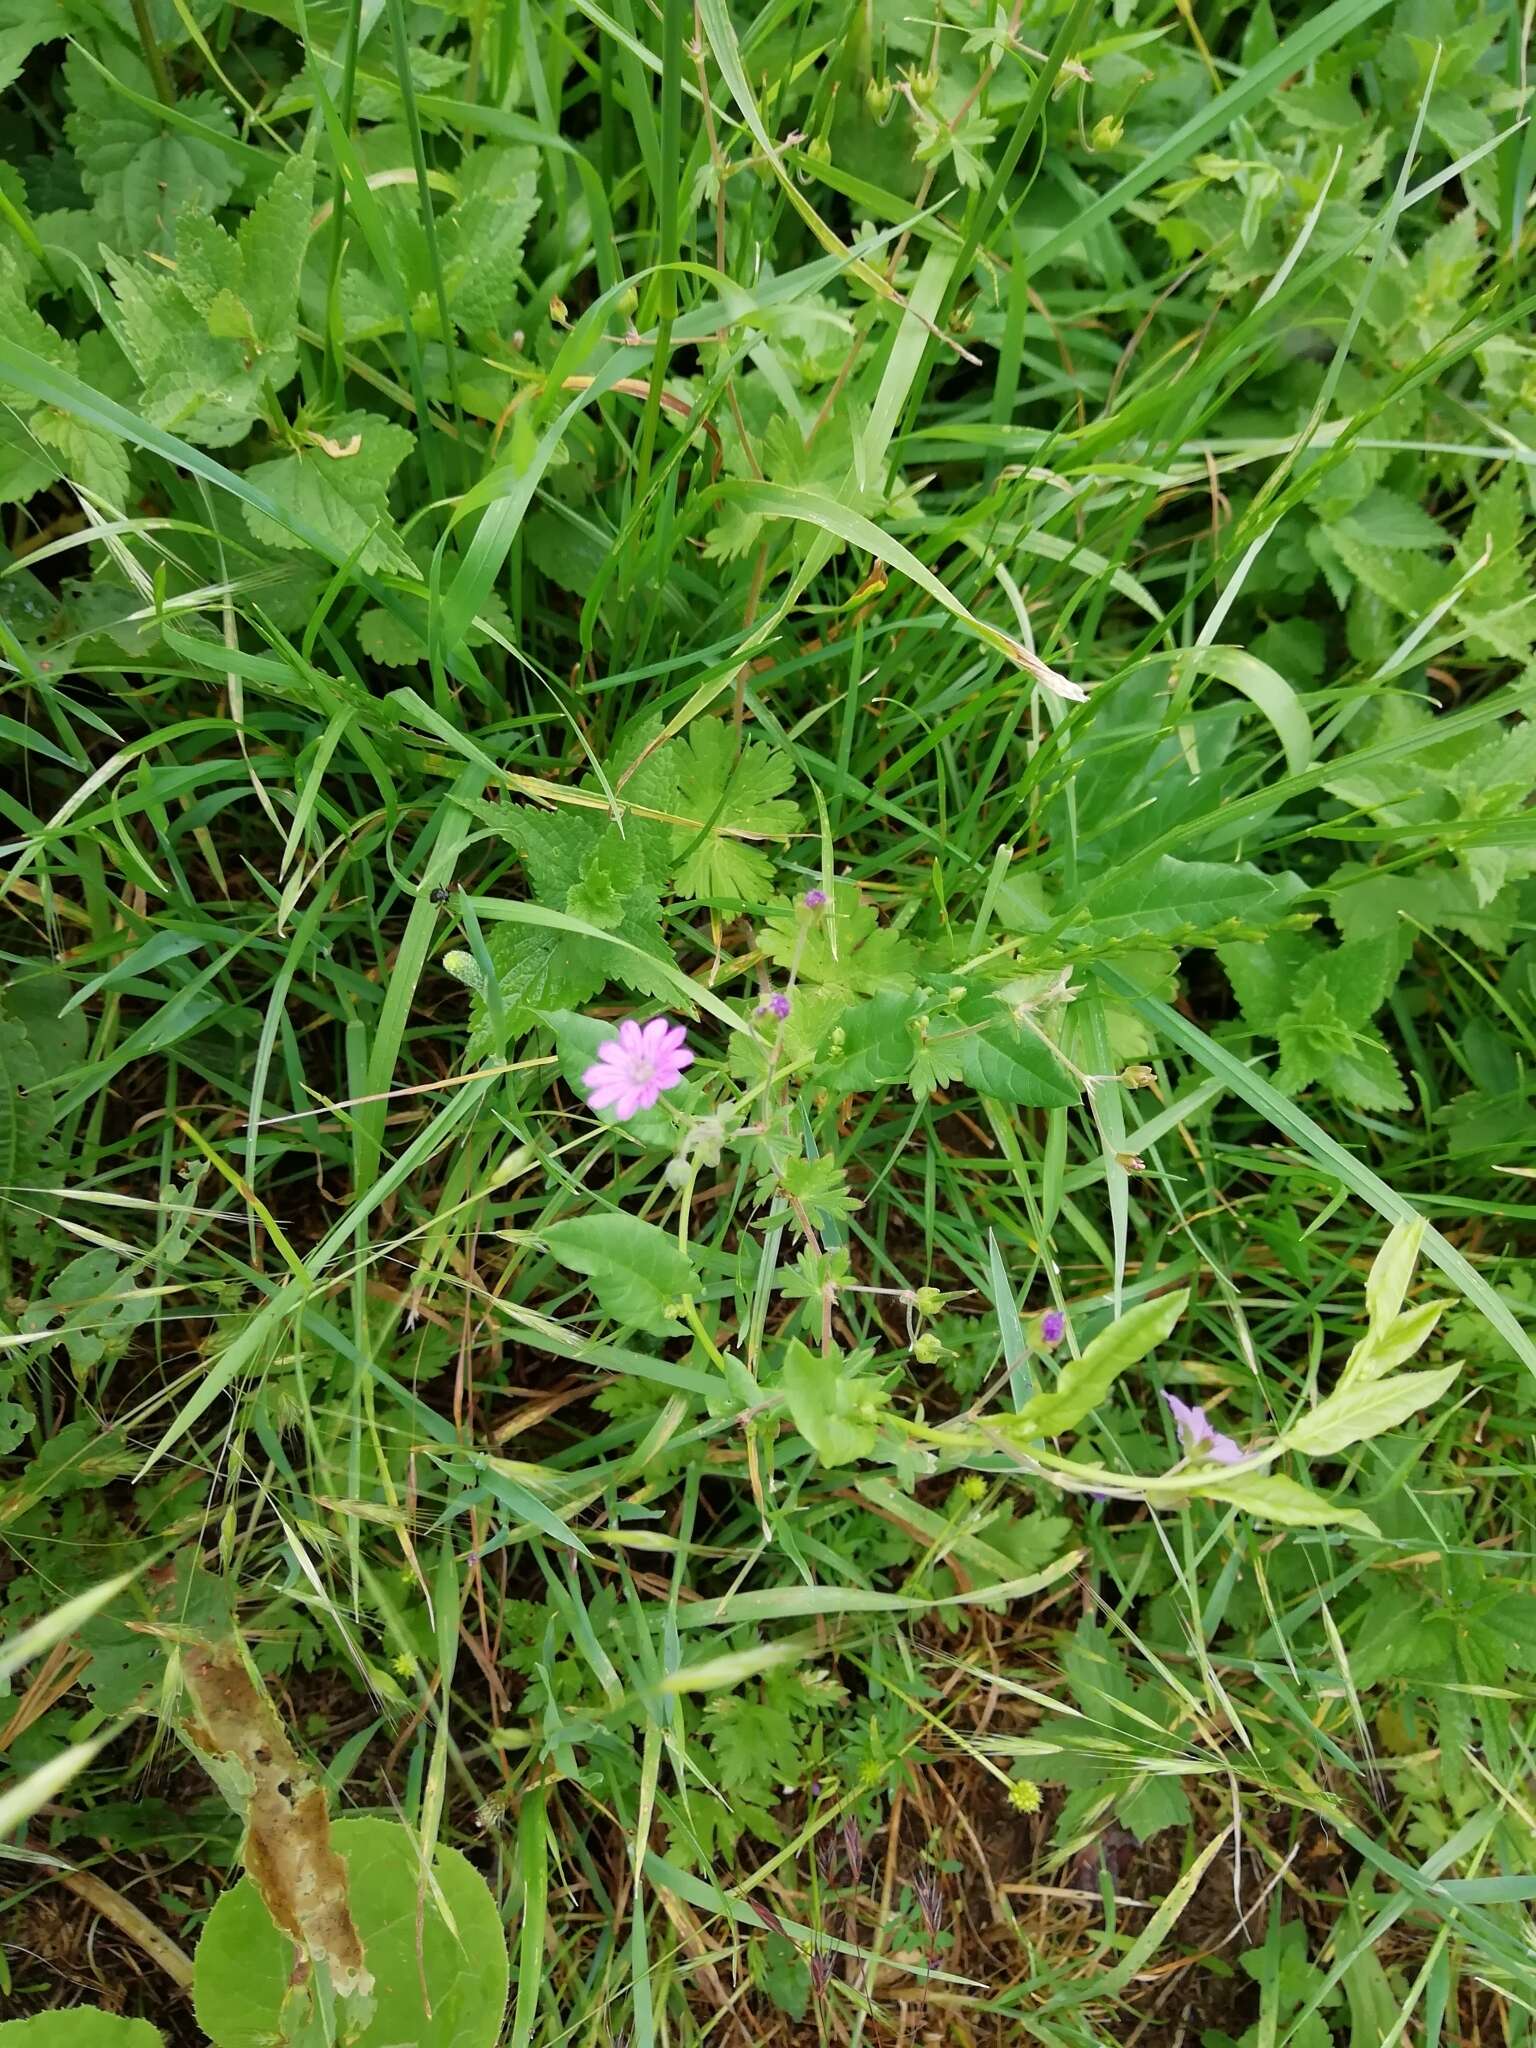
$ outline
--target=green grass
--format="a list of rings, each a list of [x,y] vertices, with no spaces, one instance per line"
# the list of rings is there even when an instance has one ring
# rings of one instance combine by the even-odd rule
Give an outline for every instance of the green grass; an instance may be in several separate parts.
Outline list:
[[[225,1960],[186,1961],[252,1850],[249,1789],[209,1738],[197,1662],[232,1637],[337,1820],[379,1816],[478,1869],[506,1928],[512,1986],[498,2048],[780,2042],[1391,2048],[1530,2039],[1535,1606],[1530,1133],[1536,1126],[1536,642],[1527,23],[1478,0],[1288,8],[685,6],[41,6],[0,4],[0,1579],[4,2018],[104,2007],[201,2043]],[[696,1061],[632,1124],[589,1109],[580,1074],[624,1016],[685,1021]],[[1189,1460],[1161,1393],[1201,1406],[1246,1463]],[[448,2038],[401,2006],[368,2041]],[[282,2038],[329,2040],[325,1997]]]

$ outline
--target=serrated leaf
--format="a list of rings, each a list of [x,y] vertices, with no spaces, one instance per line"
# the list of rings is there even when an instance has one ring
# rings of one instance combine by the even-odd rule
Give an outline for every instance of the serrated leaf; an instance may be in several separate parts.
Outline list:
[[[1247,862],[1215,863],[1183,860],[1163,854],[1150,863],[1104,878],[1066,919],[1068,931],[1089,938],[1167,940],[1199,933],[1216,934],[1232,924],[1265,924],[1273,921],[1304,888],[1296,875],[1269,876]]]
[[[233,137],[234,129],[225,101],[208,91],[178,101],[178,111],[209,133],[208,137],[168,123],[154,110],[154,89],[139,61],[118,50],[112,60],[119,76],[138,91],[146,105],[127,100],[78,53],[72,53],[66,68],[74,110],[65,119],[65,130],[76,152],[82,185],[92,196],[101,239],[124,250],[171,252],[178,217],[185,211],[205,216],[224,204],[234,191],[240,174],[234,156],[210,136]]]
[[[677,1335],[678,1323],[664,1314],[665,1307],[686,1295],[696,1295],[701,1287],[692,1265],[674,1235],[625,1211],[611,1211],[567,1219],[541,1228],[539,1237],[559,1264],[590,1279],[592,1293],[605,1315],[661,1337]]]
[[[69,25],[59,0],[0,0],[0,92],[8,89],[20,74],[23,64],[35,47],[66,35]]]
[[[680,742],[669,751],[676,779],[678,811],[699,824],[674,828],[673,845],[678,861],[676,884],[679,894],[701,901],[761,901],[770,887],[773,866],[767,854],[733,834],[747,833],[786,840],[801,827],[800,807],[782,796],[793,782],[793,765],[783,754],[759,741],[747,739],[738,747],[730,726],[720,719],[698,719],[691,724]]]
[[[1423,508],[1397,491],[1379,487],[1371,491],[1357,506],[1334,522],[1334,530],[1343,532],[1353,541],[1378,550],[1428,550],[1450,546],[1450,536]]]
[[[314,173],[312,160],[296,156],[285,163],[232,238],[207,212],[189,211],[176,220],[174,264],[130,263],[112,255],[107,265],[119,306],[122,344],[144,387],[143,410],[151,421],[208,446],[225,446],[243,438],[263,411],[268,393],[284,390],[297,372],[296,320],[300,270],[308,240]]]
[[[1101,1403],[1117,1379],[1167,1338],[1188,1304],[1187,1288],[1137,1304],[1095,1337],[1077,1359],[1066,1362],[1055,1385],[1033,1396],[1016,1415],[1001,1419],[1009,1433],[1033,1437],[1055,1436],[1074,1427]]]
[[[112,2015],[94,2008],[74,2007],[64,2010],[37,2014],[28,2018],[0,2022],[0,2048],[164,2048],[164,2035],[148,2021]]]
[[[1450,1366],[1430,1371],[1394,1375],[1338,1389],[1323,1399],[1310,1414],[1288,1428],[1281,1439],[1286,1448],[1314,1457],[1330,1455],[1353,1444],[1385,1433],[1440,1398],[1456,1378],[1461,1368],[1459,1361]]]
[[[812,1447],[822,1465],[834,1467],[849,1464],[871,1454],[878,1439],[878,1413],[887,1400],[883,1383],[876,1377],[847,1372],[841,1355],[813,1352],[798,1339],[790,1339],[781,1373],[781,1381],[796,1428]]]
[[[459,171],[460,196],[440,231],[440,253],[449,309],[456,324],[467,330],[494,327],[509,304],[515,301],[523,245],[538,208],[538,154],[533,148],[483,145],[465,160]]]
[[[913,986],[912,947],[902,934],[882,928],[874,908],[863,904],[854,885],[836,882],[831,906],[815,912],[782,897],[774,899],[759,939],[765,954],[787,971],[792,969],[799,980],[841,990],[849,996],[900,993]]]
[[[309,526],[331,534],[338,547],[357,554],[362,569],[414,567],[396,534],[388,505],[388,487],[394,473],[415,444],[410,431],[378,416],[356,410],[328,423],[325,439],[341,451],[358,444],[352,453],[333,453],[310,442],[273,461],[254,464],[247,472],[248,480]],[[285,526],[247,504],[243,508],[248,527],[259,542],[289,551],[305,545]]]

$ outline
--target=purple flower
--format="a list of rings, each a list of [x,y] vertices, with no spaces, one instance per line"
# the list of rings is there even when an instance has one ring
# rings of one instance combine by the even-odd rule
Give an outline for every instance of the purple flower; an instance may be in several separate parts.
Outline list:
[[[812,888],[805,892],[802,900],[806,908],[817,909],[824,907],[829,901],[827,892],[819,888]]]
[[[630,1018],[621,1022],[617,1036],[599,1047],[597,1061],[583,1072],[582,1079],[592,1109],[611,1110],[620,1121],[654,1106],[662,1092],[678,1084],[695,1055],[687,1049],[685,1028],[658,1017],[642,1026]]]
[[[1061,1341],[1066,1331],[1066,1320],[1063,1313],[1053,1309],[1045,1312],[1042,1316],[1040,1330],[1040,1339],[1043,1345],[1053,1346]]]
[[[769,1014],[780,1020],[787,1019],[791,1010],[791,1002],[789,996],[781,992],[776,992],[768,997],[764,1003],[758,1006],[757,1015]]]
[[[1192,1407],[1174,1395],[1164,1392],[1162,1397],[1173,1416],[1184,1455],[1187,1460],[1232,1464],[1241,1460],[1245,1454],[1233,1439],[1215,1430],[1201,1406]]]

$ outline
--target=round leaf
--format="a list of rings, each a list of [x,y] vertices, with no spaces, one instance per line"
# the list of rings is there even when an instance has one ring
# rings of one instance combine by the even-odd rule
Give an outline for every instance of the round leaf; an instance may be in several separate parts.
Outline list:
[[[354,2035],[345,2035],[349,2048],[469,2048],[493,2048],[500,2035],[509,1982],[507,1948],[499,1911],[486,1884],[462,1854],[439,1846],[432,1869],[455,1924],[451,1931],[430,1894],[419,1904],[419,1872],[416,1856],[399,1823],[359,1817],[334,1823],[330,1838],[347,1865],[350,1904],[374,1982],[372,2018]],[[304,2016],[304,2001],[287,1996],[294,1957],[292,1942],[275,1926],[251,1880],[244,1878],[219,1900],[209,1917],[195,1960],[194,1995],[197,2018],[216,2048],[271,2048],[289,2039]]]

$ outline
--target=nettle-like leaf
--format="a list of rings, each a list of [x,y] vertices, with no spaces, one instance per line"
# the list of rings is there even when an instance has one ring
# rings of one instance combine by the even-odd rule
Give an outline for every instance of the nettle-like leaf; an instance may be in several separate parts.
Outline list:
[[[34,48],[63,36],[68,32],[68,24],[60,0],[0,0],[0,91],[7,90],[20,74],[23,64]]]
[[[370,609],[360,616],[357,629],[359,643],[370,660],[389,668],[411,668],[427,663],[430,655],[426,603],[408,593],[397,593],[398,610]],[[492,592],[482,601],[476,621],[466,631],[465,644],[472,648],[491,644],[490,627],[510,638],[513,624],[502,601]]]
[[[79,50],[72,51],[65,69],[72,108],[64,127],[76,154],[82,185],[92,198],[101,241],[124,250],[170,253],[181,214],[207,215],[230,199],[241,175],[236,157],[219,138],[233,141],[235,128],[222,97],[207,91],[179,101],[177,111],[196,127],[169,124],[157,110],[153,84],[140,60],[114,48],[112,71],[139,96],[132,102],[116,89],[112,75],[97,70]]]
[[[559,1264],[589,1279],[593,1295],[606,1316],[662,1337],[677,1335],[678,1325],[665,1311],[682,1296],[697,1295],[701,1287],[691,1262],[672,1233],[621,1210],[566,1219],[540,1229],[539,1237]]]
[[[1077,1103],[1081,1091],[1036,1020],[1026,1021],[993,996],[982,995],[962,1003],[953,1019],[936,1020],[925,1036],[925,1051],[943,1059],[953,1075],[983,1095],[1010,1106],[1061,1107]]]
[[[63,477],[76,482],[115,509],[126,505],[129,480],[128,451],[120,439],[7,385],[0,376],[0,503],[21,503]],[[27,302],[23,268],[0,248],[0,337],[16,343],[72,377],[79,371],[79,351],[74,343],[61,337]]]
[[[1166,1688],[1138,1685],[1129,1677],[1119,1645],[1098,1623],[1083,1621],[1066,1646],[1061,1660],[1077,1715],[1046,1719],[1031,1734],[1045,1752],[1031,1755],[1028,1770],[1043,1783],[1064,1785],[1070,1792],[1053,1834],[1057,1845],[1070,1845],[1091,1821],[1107,1809],[1140,1841],[1187,1821],[1190,1809],[1177,1770],[1185,1751],[1170,1723],[1179,1703]]]
[[[790,1340],[779,1377],[795,1426],[825,1466],[842,1466],[871,1455],[878,1439],[878,1418],[889,1397],[881,1378],[849,1370],[843,1356],[812,1351],[798,1339]]]
[[[1238,934],[1242,927],[1273,925],[1305,887],[1295,874],[1267,875],[1249,863],[1188,861],[1165,855],[1104,878],[1089,892],[1082,906],[1065,917],[1067,935],[1084,943],[1133,940],[1148,943],[1177,940],[1187,945]]]
[[[415,444],[409,430],[371,413],[354,410],[327,422],[323,433],[312,429],[283,456],[254,465],[246,472],[248,480],[309,526],[331,535],[339,548],[355,553],[361,569],[388,568],[410,570],[414,565],[395,531],[387,502],[390,481]],[[259,543],[288,550],[302,549],[306,544],[278,521],[246,504],[243,508],[248,526]]]
[[[176,262],[171,268],[109,256],[108,269],[119,306],[122,344],[143,385],[143,411],[153,423],[211,448],[241,441],[264,410],[267,394],[280,392],[292,381],[298,366],[296,331],[298,286],[312,201],[313,165],[305,158],[290,158],[232,238],[206,214],[188,213],[176,224]]]
[[[677,893],[697,901],[760,902],[770,887],[773,862],[760,848],[735,835],[746,833],[769,839],[789,839],[801,826],[800,806],[782,795],[793,783],[793,765],[782,753],[750,738],[738,745],[731,728],[723,719],[699,719],[669,751],[677,781],[677,801],[680,814],[698,820],[697,826],[678,826],[673,833]]]
[[[661,891],[670,868],[670,826],[629,812],[620,826],[604,813],[572,808],[554,816],[529,806],[467,800],[465,806],[519,851],[537,903],[597,928],[589,935],[523,921],[499,921],[486,942],[507,1033],[528,1029],[537,1012],[574,1009],[589,1001],[612,980],[649,997],[670,994],[664,970],[672,958],[660,935]],[[456,955],[449,967],[478,994],[471,1022],[470,1051],[482,1050],[495,1039],[495,1011],[469,957]],[[672,787],[648,774],[649,762],[624,785],[630,801],[675,814]]]
[[[61,1015],[69,989],[62,975],[51,967],[16,978],[0,989],[0,1256],[35,1257],[42,1244],[41,1225],[49,1205],[48,1191],[62,1179],[62,1165],[53,1131],[55,1116],[49,1085],[83,1057],[86,1039],[81,1014]]]
[[[486,144],[466,156],[457,173],[455,201],[435,223],[436,254],[449,313],[454,325],[465,332],[494,332],[517,302],[522,250],[538,208],[538,153],[530,147]],[[424,232],[414,189],[381,192],[377,203],[389,242],[393,276],[387,284],[369,270],[351,267],[342,278],[341,299],[344,328],[350,340],[372,338],[401,331],[405,307],[416,330],[436,336],[440,322],[433,257]]]
[[[1218,952],[1248,1025],[1278,1040],[1281,1058],[1275,1077],[1277,1086],[1294,1093],[1316,1083],[1356,1107],[1379,1111],[1402,1111],[1410,1105],[1391,1051],[1370,1021],[1394,987],[1404,960],[1396,935],[1385,934],[1328,947],[1306,933],[1280,932],[1265,940],[1220,947]]]

